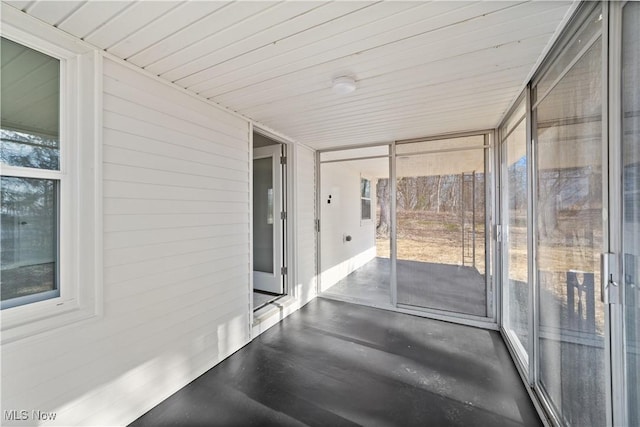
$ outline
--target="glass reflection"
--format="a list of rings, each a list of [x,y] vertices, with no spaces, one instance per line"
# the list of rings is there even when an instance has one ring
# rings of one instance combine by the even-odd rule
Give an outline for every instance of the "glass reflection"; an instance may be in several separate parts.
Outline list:
[[[628,417],[629,425],[640,425],[640,275],[640,26],[640,3],[628,2],[623,9],[622,60],[622,104],[623,120],[622,124],[623,134],[623,223],[625,306],[626,319],[625,320],[627,375]]]
[[[602,179],[602,92],[603,88],[601,40],[597,40],[567,72],[535,111],[535,139],[537,144],[536,183],[537,187],[536,202],[537,217],[536,254],[540,311],[539,315],[540,383],[558,413],[566,424],[575,426],[606,425],[606,413],[604,333],[606,326],[604,305],[596,294],[596,286],[600,279],[600,254],[603,248],[602,221],[603,198]],[[559,62],[571,62],[566,57]],[[591,19],[585,25],[591,26]]]
[[[10,166],[57,170],[59,169],[59,115],[60,91],[60,61],[42,53],[1,37],[1,96],[3,100],[0,110],[0,162]]]
[[[527,166],[526,143],[526,122],[523,116],[522,120],[504,142],[503,152],[507,164],[506,181],[503,187],[503,202],[506,207],[505,259],[508,284],[505,290],[507,304],[505,321],[507,328],[513,332],[521,344],[521,349],[526,353],[528,348],[529,302],[528,271],[527,220]]]
[[[1,205],[0,212],[1,246],[0,250],[1,266],[0,283],[2,308],[20,304],[20,299],[57,290],[57,208],[58,202],[56,181],[40,179],[1,177]]]
[[[397,303],[483,317],[487,316],[487,297],[485,275],[485,180],[484,148],[460,151],[398,156],[397,161],[396,206],[397,228]]]
[[[254,270],[267,273],[274,273],[274,219],[273,215],[274,211],[273,200],[273,160],[270,158],[253,159],[253,204],[254,208],[253,223],[253,241],[254,249],[253,254]]]

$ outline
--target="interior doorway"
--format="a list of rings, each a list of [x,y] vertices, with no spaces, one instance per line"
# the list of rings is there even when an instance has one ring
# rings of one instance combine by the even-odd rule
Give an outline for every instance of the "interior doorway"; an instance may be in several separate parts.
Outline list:
[[[286,145],[254,131],[253,136],[253,243],[253,311],[258,310],[286,294],[286,276],[287,272],[286,261],[286,205]]]

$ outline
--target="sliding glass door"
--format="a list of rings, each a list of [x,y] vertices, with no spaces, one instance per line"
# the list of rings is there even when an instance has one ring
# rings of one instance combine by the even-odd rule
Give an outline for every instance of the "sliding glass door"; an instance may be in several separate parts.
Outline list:
[[[502,169],[502,191],[501,195],[503,224],[502,229],[502,275],[504,283],[503,290],[503,325],[507,335],[522,365],[528,366],[530,299],[528,259],[529,259],[528,246],[528,183],[527,128],[526,117],[526,98],[523,94],[500,130]]]
[[[486,175],[485,171],[487,135],[482,134],[462,137],[396,144],[396,194],[397,252],[396,272],[398,304],[415,308],[435,310],[449,314],[487,318],[490,298],[487,291],[486,246],[485,234],[486,226]]]
[[[494,299],[487,232],[492,204],[487,202],[489,151],[489,134],[484,132],[443,137],[434,137],[383,145],[321,152],[319,156],[320,189],[320,291],[323,295],[379,307],[396,308],[466,323],[485,324],[495,321]]]
[[[621,89],[622,169],[622,259],[623,271],[622,278],[624,289],[624,328],[626,369],[627,423],[634,426],[640,425],[640,270],[640,25],[640,3],[627,2],[622,9]]]
[[[555,424],[571,426],[640,426],[640,26],[640,2],[586,2],[581,4],[527,89],[505,118],[499,130],[501,177],[500,188],[501,224],[497,238],[501,243],[502,329],[518,363]]]
[[[538,303],[538,385],[563,423],[576,426],[607,425],[607,384],[605,352],[605,333],[609,327],[607,312],[599,294],[600,272],[600,254],[604,252],[602,211],[607,208],[603,188],[603,151],[604,147],[603,108],[603,90],[602,5],[594,4],[576,30],[576,35],[565,42],[564,47],[532,88],[533,110],[533,135],[535,156],[535,256]]]

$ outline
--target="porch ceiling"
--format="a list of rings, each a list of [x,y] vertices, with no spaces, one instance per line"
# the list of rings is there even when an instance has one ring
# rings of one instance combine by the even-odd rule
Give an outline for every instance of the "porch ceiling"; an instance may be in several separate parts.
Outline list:
[[[366,1],[332,2],[108,1],[43,1],[10,1],[6,3],[174,83],[266,125],[294,139],[319,149],[338,146],[388,141],[442,133],[495,127],[523,84],[570,7],[571,2],[370,2]],[[341,75],[355,76],[358,88],[354,93],[340,96],[331,91],[331,79]]]

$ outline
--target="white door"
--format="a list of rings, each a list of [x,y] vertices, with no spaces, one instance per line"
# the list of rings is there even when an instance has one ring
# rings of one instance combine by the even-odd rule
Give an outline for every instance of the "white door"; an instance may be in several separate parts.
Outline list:
[[[283,295],[284,291],[282,272],[283,232],[282,207],[283,203],[281,167],[281,146],[278,144],[254,149],[253,169],[253,267],[254,289]]]

